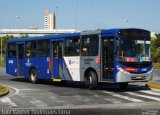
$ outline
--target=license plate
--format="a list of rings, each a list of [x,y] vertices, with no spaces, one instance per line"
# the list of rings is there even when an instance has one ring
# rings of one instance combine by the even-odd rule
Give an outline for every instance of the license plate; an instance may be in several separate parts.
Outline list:
[[[136,76],[136,79],[139,80],[143,79],[143,77],[141,76]]]
[[[145,79],[145,76],[132,76],[131,79],[134,80],[141,80]]]

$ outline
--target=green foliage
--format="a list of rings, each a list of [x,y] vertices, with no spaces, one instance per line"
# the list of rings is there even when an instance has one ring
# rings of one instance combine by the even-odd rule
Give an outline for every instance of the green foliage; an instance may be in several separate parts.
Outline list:
[[[3,36],[2,39],[2,50],[4,55],[6,48],[6,41],[9,40],[14,39],[18,39],[20,38],[16,38],[12,35],[5,35],[7,36]],[[21,38],[27,38],[29,36],[27,35],[23,36],[19,37]],[[0,46],[1,44],[1,39],[0,41]]]
[[[154,62],[157,62],[157,59],[160,58],[160,33],[156,35],[157,39],[152,39],[151,44],[151,51],[152,57]]]
[[[29,35],[22,36],[19,38],[15,38],[14,36],[10,35],[5,35],[7,36],[3,36],[2,39],[2,64],[1,62],[0,66],[5,66],[5,59],[6,45],[6,41],[9,40],[14,39],[27,38],[28,36]],[[1,47],[1,37],[0,39],[0,49]]]
[[[19,37],[21,38],[28,38],[30,36],[26,35],[24,36]]]
[[[160,63],[153,63],[153,68],[155,69],[159,69],[160,67]]]
[[[6,41],[12,39],[14,39],[14,36],[10,35],[5,35],[7,36],[3,36],[2,39],[2,49],[3,53],[5,53],[6,47]],[[1,40],[0,43],[1,45]]]

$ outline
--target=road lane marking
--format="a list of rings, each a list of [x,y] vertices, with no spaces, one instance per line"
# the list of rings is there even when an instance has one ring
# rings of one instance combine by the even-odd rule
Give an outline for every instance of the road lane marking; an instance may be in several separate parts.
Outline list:
[[[43,90],[41,89],[18,89],[21,90]]]
[[[34,100],[36,99],[30,101],[30,102],[37,107],[47,107],[47,105],[43,102],[39,100]]]
[[[156,91],[160,92],[160,89],[158,89],[150,88],[154,91]]]
[[[17,107],[17,106],[10,98],[6,97],[0,100],[1,102],[11,106],[13,107]]]
[[[160,96],[160,93],[156,92],[154,92],[149,90],[147,91],[139,91],[141,92],[153,95]]]
[[[107,98],[103,98],[106,100],[113,103],[122,103],[122,101],[115,99]]]
[[[14,87],[6,85],[4,85],[2,86],[8,87],[15,90],[15,93],[8,96],[9,97],[10,97],[19,93],[20,91],[20,90]]]
[[[138,99],[126,96],[115,93],[107,91],[102,91],[103,93],[111,95],[115,97],[116,97],[128,100],[134,102],[145,102],[142,100]]]
[[[125,92],[125,93],[135,96],[141,97],[154,100],[159,101],[160,101],[160,98],[158,98],[146,95],[139,94],[131,92]]]

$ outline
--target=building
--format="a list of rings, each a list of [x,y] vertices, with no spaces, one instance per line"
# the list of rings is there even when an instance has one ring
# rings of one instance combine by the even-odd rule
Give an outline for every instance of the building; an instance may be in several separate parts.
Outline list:
[[[47,30],[51,30],[56,28],[56,18],[55,13],[51,13],[48,9],[45,9],[44,16],[44,29]]]

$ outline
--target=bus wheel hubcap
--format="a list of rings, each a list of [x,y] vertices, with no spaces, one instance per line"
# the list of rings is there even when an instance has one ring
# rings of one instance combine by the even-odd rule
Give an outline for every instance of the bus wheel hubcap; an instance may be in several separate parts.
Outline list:
[[[89,83],[92,84],[92,78],[93,77],[89,76]]]
[[[31,79],[34,80],[36,79],[36,73],[32,73],[31,75]]]

